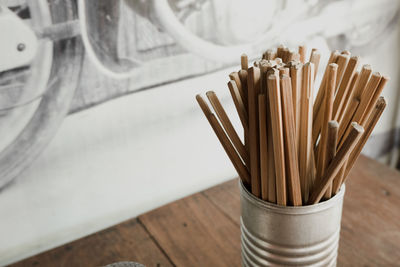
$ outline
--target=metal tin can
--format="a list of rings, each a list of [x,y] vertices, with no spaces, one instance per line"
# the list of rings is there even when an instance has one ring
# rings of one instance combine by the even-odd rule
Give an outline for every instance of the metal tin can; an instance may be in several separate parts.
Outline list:
[[[343,198],[345,190],[345,186],[342,187],[338,194],[326,201],[313,205],[297,207],[289,206],[281,206],[264,201],[256,197],[249,192],[240,181],[241,209],[241,234],[242,256],[242,265],[251,267],[256,266],[336,266],[337,253],[340,234],[340,230]]]

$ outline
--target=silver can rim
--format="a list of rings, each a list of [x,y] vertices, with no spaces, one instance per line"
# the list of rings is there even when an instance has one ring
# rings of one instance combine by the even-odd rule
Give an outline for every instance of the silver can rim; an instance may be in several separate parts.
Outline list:
[[[315,204],[311,205],[301,206],[283,206],[268,202],[258,198],[248,191],[241,180],[239,178],[239,185],[242,197],[246,198],[246,200],[257,206],[262,209],[277,213],[284,214],[297,215],[301,215],[320,212],[327,209],[331,208],[333,206],[337,205],[337,202],[342,201],[345,191],[345,185],[343,184],[340,189],[339,193],[334,196],[328,200]]]

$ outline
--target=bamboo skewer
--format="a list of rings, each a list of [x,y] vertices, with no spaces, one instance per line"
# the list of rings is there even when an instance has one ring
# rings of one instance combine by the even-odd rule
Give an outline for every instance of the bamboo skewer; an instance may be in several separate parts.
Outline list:
[[[294,115],[292,101],[292,93],[291,82],[289,76],[283,75],[280,81],[280,88],[282,104],[283,135],[285,141],[284,144],[285,164],[286,168],[286,174],[288,185],[288,194],[290,202],[294,206],[302,206],[302,200],[300,184],[300,179],[298,167],[298,160],[296,148],[296,139],[295,133],[293,130],[295,126],[294,121]]]
[[[301,185],[301,190],[304,204],[308,201],[309,192],[311,184],[310,177],[309,177],[312,165],[311,164],[311,160],[314,160],[311,158],[312,146],[311,142],[312,134],[312,103],[313,95],[314,67],[313,63],[306,63],[303,67],[303,80],[301,96],[301,102],[300,107],[301,109],[300,116],[302,119],[300,126],[299,155],[299,169]]]
[[[328,124],[327,144],[326,161],[326,166],[330,166],[329,165],[336,154],[337,140],[338,130],[339,124],[335,121],[330,121]],[[335,178],[332,183],[329,184],[324,196],[325,199],[329,199],[332,195],[332,188],[335,188],[336,183],[339,181]]]
[[[357,143],[361,136],[364,131],[363,127],[356,123],[351,124],[352,129],[349,135],[341,149],[340,148],[327,169],[323,177],[316,184],[312,192],[308,201],[308,204],[315,204],[319,202],[330,184],[331,184],[333,180],[343,165],[346,159],[350,154]]]
[[[274,158],[275,162],[276,182],[276,194],[277,204],[281,205],[286,206],[287,202],[286,187],[286,181],[285,164],[283,131],[282,118],[282,114],[281,99],[279,81],[277,75],[269,75],[268,78],[268,86],[269,104],[271,116],[271,123],[273,142]]]
[[[268,160],[267,137],[267,119],[266,110],[267,108],[266,103],[267,99],[265,94],[260,94],[258,97],[259,108],[258,113],[259,111],[259,123],[260,145],[260,168],[261,190],[261,198],[264,200],[268,200]]]
[[[260,197],[261,193],[260,186],[259,155],[259,143],[258,110],[258,95],[260,91],[260,72],[259,68],[255,67],[248,68],[248,105],[249,127],[249,147],[250,163],[251,185],[251,191],[256,197]]]
[[[235,149],[226,135],[222,127],[213,113],[212,113],[207,104],[204,100],[200,95],[196,95],[196,99],[202,110],[205,115],[223,147],[240,177],[245,184],[250,184],[250,175],[248,171],[241,160]]]
[[[328,78],[326,83],[325,102],[323,108],[322,105],[320,109],[324,111],[324,117],[322,123],[321,137],[317,156],[318,161],[317,162],[317,178],[322,176],[327,164],[327,153],[328,131],[328,123],[332,118],[332,110],[335,90],[336,86],[336,81],[338,68],[338,64],[333,63],[329,65],[328,72]]]

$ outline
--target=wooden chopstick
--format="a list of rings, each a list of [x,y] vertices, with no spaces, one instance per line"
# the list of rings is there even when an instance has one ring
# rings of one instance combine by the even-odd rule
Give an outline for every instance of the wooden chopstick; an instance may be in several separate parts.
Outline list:
[[[273,141],[272,126],[272,122],[270,108],[270,102],[268,94],[268,88],[266,88],[267,90],[267,125],[267,138],[268,160],[268,202],[275,203],[277,202],[276,189],[276,178],[275,167],[274,152]],[[273,75],[278,75],[277,71],[276,69],[272,69],[269,73],[266,74],[266,78],[268,78],[268,75],[275,74]]]
[[[252,67],[248,69],[248,105],[249,127],[249,147],[250,163],[251,185],[251,192],[257,197],[261,197],[260,182],[259,157],[259,144],[258,105],[258,97],[260,90],[260,69],[256,67]]]
[[[242,89],[243,95],[241,94],[244,105],[246,109],[247,114],[248,112],[248,97],[247,80],[247,70],[241,70],[237,73],[239,74],[239,78],[241,82]]]
[[[313,119],[313,144],[315,144],[320,133],[322,128],[322,124],[324,115],[324,105],[320,105],[319,111]],[[346,54],[341,54],[337,56],[336,60],[336,64],[338,65],[336,81],[338,86],[340,82],[344,73],[346,67],[349,61],[350,56]],[[336,87],[334,92],[335,94],[338,87]],[[326,88],[326,78],[324,82]]]
[[[314,79],[315,81],[318,71],[318,69],[321,56],[320,51],[319,53],[318,49],[313,48],[311,52],[309,63],[310,62],[314,64]]]
[[[338,142],[339,146],[342,144],[341,140],[346,130],[351,126],[350,121],[351,123],[354,114],[360,102],[358,99],[354,98],[352,98],[346,109],[342,118],[339,122]]]
[[[235,149],[215,116],[211,111],[207,104],[204,100],[200,95],[196,95],[196,99],[206,117],[218,138],[228,156],[239,175],[241,179],[246,185],[250,185],[250,174],[241,160]]]
[[[271,60],[275,59],[276,55],[276,54],[272,49],[268,49],[263,55],[263,59],[270,60]]]
[[[302,64],[298,63],[299,64],[292,64],[290,70],[290,74],[292,85],[293,108],[294,112],[295,127],[296,145],[296,151],[297,155],[299,152],[299,148],[300,128],[300,101],[301,97],[302,79]]]
[[[351,95],[358,79],[359,77],[359,73],[360,72],[356,71],[353,76],[349,87],[348,90],[347,96],[343,102],[341,107],[338,107],[338,110],[333,110],[337,112],[336,113],[334,116],[334,119],[339,122],[343,119],[343,117],[351,98],[349,95]],[[335,103],[333,104],[335,105]],[[333,107],[335,108],[335,106]],[[335,99],[336,101],[336,98]]]
[[[244,99],[246,98],[245,93],[243,89],[242,82],[241,80],[238,72],[233,72],[229,74],[229,76],[230,80],[234,80],[238,88],[238,90],[242,99]]]
[[[265,94],[259,94],[258,99],[259,124],[260,144],[260,163],[261,195],[262,200],[268,200],[268,160],[267,137],[267,115],[266,113],[267,107],[266,103],[267,99]]]
[[[340,169],[340,170],[336,176],[333,181],[332,192],[333,195],[336,195],[340,190],[340,188],[343,183],[345,175],[345,172],[347,168],[349,157],[347,157],[344,162],[343,166]]]
[[[208,91],[206,94],[218,117],[222,124],[222,125],[233,144],[235,148],[238,152],[240,156],[246,164],[247,166],[249,161],[248,155],[243,143],[242,142],[234,128],[231,122],[219,100],[216,94],[212,91]]]
[[[320,201],[328,187],[332,182],[347,158],[350,154],[356,145],[361,136],[365,129],[360,125],[354,122],[351,125],[352,129],[350,133],[341,149],[339,149],[336,155],[325,172],[324,176],[319,180],[316,183],[313,189],[307,204],[316,204]]]
[[[241,68],[242,70],[246,70],[247,72],[248,68],[248,58],[246,54],[242,54],[241,57]]]
[[[318,122],[321,118],[319,114],[323,114],[320,110],[322,104],[324,99],[324,96],[326,88],[326,81],[328,74],[328,68],[329,64],[334,63],[336,63],[338,56],[340,55],[338,51],[334,50],[336,51],[332,51],[322,79],[314,104],[313,109],[313,143],[314,145],[316,141],[320,132],[320,128],[321,126]]]
[[[361,119],[361,123],[363,126],[370,116],[375,106],[375,104],[379,98],[381,93],[383,90],[385,86],[390,79],[388,76],[382,76],[382,78],[377,88],[374,92],[372,97],[364,114]]]
[[[340,119],[338,117],[340,114],[341,109],[345,106],[349,97],[350,90],[353,88],[349,85],[351,85],[353,77],[359,62],[359,57],[355,56],[350,58],[345,71],[343,75],[343,77],[337,90],[333,107],[333,118],[336,120]]]
[[[230,80],[227,84],[237,111],[241,122],[245,133],[248,132],[248,116],[246,108],[245,108],[243,100],[239,92],[239,90],[234,80]]]
[[[279,82],[279,78],[275,75],[270,75],[267,82],[268,86],[269,104],[271,116],[271,120],[274,154],[275,167],[276,177],[276,192],[277,204],[280,205],[286,206],[287,202],[286,187],[285,158],[284,151],[284,140],[283,133],[282,114],[281,99]]]
[[[348,161],[346,169],[344,173],[344,179],[343,183],[345,182],[348,176],[348,175],[355,163],[361,153],[362,149],[367,141],[379,119],[381,116],[386,106],[386,102],[384,98],[385,97],[379,97],[377,101],[375,103],[374,108],[370,114],[369,113],[369,117],[367,120],[365,128],[365,131],[360,140],[350,155]]]
[[[365,89],[364,89],[360,98],[360,102],[352,118],[352,121],[354,121],[362,125],[361,120],[363,117],[367,112],[367,108],[382,78],[382,76],[378,73],[373,73],[367,84]],[[342,138],[342,140],[348,136],[350,129],[346,129],[346,130]],[[340,146],[342,144],[339,144],[339,148]]]
[[[300,183],[300,179],[298,167],[298,159],[296,147],[296,136],[293,130],[295,128],[292,95],[291,81],[288,75],[283,75],[280,80],[280,87],[282,106],[283,135],[284,143],[284,152],[285,158],[286,174],[288,185],[288,195],[290,203],[294,206],[302,206],[302,200]]]
[[[300,111],[301,122],[300,125],[299,156],[299,169],[303,202],[307,204],[311,184],[311,180],[310,178],[312,165],[311,164],[312,156],[311,158],[312,148],[312,115],[313,105],[312,101],[313,97],[314,68],[314,64],[309,62],[303,65],[302,85]]]
[[[341,54],[339,55],[336,61],[336,63],[338,66],[338,68],[336,80],[338,85],[341,83],[342,77],[343,77],[348,64],[350,59],[350,55],[341,53],[343,54]],[[338,89],[337,87],[336,89]],[[336,91],[335,92],[336,94]]]
[[[328,68],[329,64],[334,63],[336,63],[337,57],[338,57],[340,53],[336,50],[332,51],[325,70],[317,95],[317,97],[316,97],[313,109],[313,118],[316,118],[319,111],[321,105],[323,101],[325,89],[325,82],[327,78],[328,72]]]
[[[305,63],[306,53],[306,46],[304,45],[300,45],[298,48],[298,52],[300,56],[300,61],[303,65]]]
[[[323,109],[324,113],[322,123],[321,138],[318,146],[317,163],[317,178],[322,177],[324,171],[327,166],[327,153],[328,131],[328,123],[332,118],[332,111],[337,78],[338,65],[334,63],[330,63],[328,69],[328,78],[326,84],[325,100],[323,108],[321,105],[321,112]]]
[[[339,125],[335,120],[328,122],[327,146],[326,155],[326,166],[330,166],[329,165],[336,154],[337,142],[337,138]],[[336,178],[330,183],[329,184],[324,196],[325,199],[329,199],[332,195],[332,188],[335,188],[335,182],[337,183],[338,182]]]

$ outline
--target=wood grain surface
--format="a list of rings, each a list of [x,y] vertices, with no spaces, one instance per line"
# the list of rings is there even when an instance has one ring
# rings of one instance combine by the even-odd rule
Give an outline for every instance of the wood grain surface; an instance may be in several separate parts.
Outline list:
[[[118,261],[127,260],[140,262],[148,266],[240,266],[240,241],[239,220],[240,210],[238,180],[235,179],[207,190],[166,205],[143,215],[89,236],[17,263],[11,266],[99,266]],[[398,266],[400,259],[400,202],[400,173],[362,155],[350,173],[346,183],[346,192],[343,210],[342,225],[339,250],[338,266]]]

